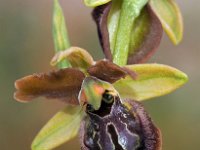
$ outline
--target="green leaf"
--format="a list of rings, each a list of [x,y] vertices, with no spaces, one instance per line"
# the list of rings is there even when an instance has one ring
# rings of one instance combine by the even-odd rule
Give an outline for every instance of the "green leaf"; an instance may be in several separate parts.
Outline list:
[[[80,106],[71,106],[69,105],[64,109],[56,114],[42,129],[39,133],[34,140],[32,144],[32,149],[35,150],[47,150],[52,149],[68,141],[76,136],[79,130],[81,121],[84,115],[84,114]]]
[[[85,50],[81,48],[77,47],[72,47],[64,51],[58,52],[53,58],[51,62],[51,66],[52,64],[53,66],[57,64],[65,59],[67,59],[70,63],[73,68],[79,68],[83,70],[88,70],[86,69],[95,63],[91,55]]]
[[[65,20],[62,9],[58,1],[59,0],[54,0],[54,4],[53,17],[53,36],[56,53],[57,52],[64,50],[65,50],[70,47],[69,39],[68,39],[66,26],[65,21]],[[61,68],[71,67],[70,66],[69,62],[66,61],[66,60],[62,61],[58,66]]]
[[[174,44],[180,44],[178,43],[182,40],[183,34],[183,22],[180,10],[178,6],[177,5],[174,0],[150,0],[150,5],[155,12],[156,14],[159,18],[162,24],[164,29]]]
[[[107,3],[111,1],[112,0],[84,0],[85,5],[91,7],[96,7]]]
[[[136,72],[137,76],[136,80],[134,80],[130,77],[127,76],[125,79],[122,79],[114,83],[114,86],[121,96],[123,98],[131,98],[140,101],[155,97],[161,96],[169,93],[173,91],[181,86],[186,83],[188,79],[187,75],[180,71],[176,69],[169,66],[158,64],[140,64],[136,65],[131,65],[125,66],[128,68]]]
[[[108,26],[109,34],[111,38],[110,42],[111,48],[113,52],[113,62],[117,64],[118,65],[122,66],[127,64],[129,49],[129,45],[131,38],[131,33],[133,25],[136,19],[140,14],[141,11],[143,7],[147,4],[148,0],[122,0],[124,1],[117,0],[113,0],[112,3],[112,7],[110,13],[111,14],[115,13],[114,14],[111,19],[111,15],[110,18],[110,22],[108,22]],[[116,18],[118,22],[117,24],[116,22]],[[121,8],[120,10],[118,9]],[[114,24],[113,22],[114,20]]]
[[[98,110],[100,107],[103,93],[106,91],[107,91],[113,95],[118,95],[118,92],[114,89],[113,85],[107,82],[103,81],[91,76],[92,77],[86,77],[83,82],[81,90],[79,94],[79,103],[82,105],[87,104],[85,103],[92,105],[95,110]]]

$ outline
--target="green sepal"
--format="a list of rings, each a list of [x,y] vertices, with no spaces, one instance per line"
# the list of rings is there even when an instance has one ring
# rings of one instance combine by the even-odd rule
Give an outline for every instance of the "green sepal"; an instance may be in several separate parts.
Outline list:
[[[126,66],[128,69],[133,70],[137,75],[137,77],[134,81],[131,77],[127,76],[125,79],[121,79],[113,84],[116,89],[119,93],[122,98],[129,98],[134,99],[140,101],[155,97],[161,96],[169,93],[175,90],[180,87],[187,82],[188,78],[187,75],[180,71],[176,69],[169,66],[158,64],[139,64],[137,65],[130,65]]]
[[[32,149],[33,150],[47,150],[52,149],[68,141],[76,136],[79,131],[80,125],[81,122],[84,116],[84,112],[83,112],[81,107],[79,106],[73,106],[69,105],[59,112],[43,127],[34,140],[31,147]]]
[[[183,35],[183,21],[181,13],[179,8],[175,1],[176,0],[150,0],[150,5],[151,7],[159,18],[161,22],[164,29],[174,44],[179,44],[182,39]]]

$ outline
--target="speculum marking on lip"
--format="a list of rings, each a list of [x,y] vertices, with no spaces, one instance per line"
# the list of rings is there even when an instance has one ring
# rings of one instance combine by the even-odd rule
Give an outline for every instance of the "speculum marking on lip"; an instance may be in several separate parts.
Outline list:
[[[131,108],[128,107],[121,102],[120,97],[116,97],[113,103],[109,104],[102,102],[100,109],[97,111],[87,112],[88,115],[85,121],[83,136],[84,134],[84,140],[83,138],[84,143],[83,147],[87,149],[84,150],[97,150],[99,149],[106,150],[160,150],[160,136],[157,132],[159,131],[154,125],[141,104],[133,100],[125,100],[130,104]],[[103,110],[107,113],[102,113]]]
[[[114,126],[111,124],[107,126],[109,134],[111,135],[111,139],[115,147],[115,150],[123,150],[122,146],[119,144],[118,140],[118,136]]]

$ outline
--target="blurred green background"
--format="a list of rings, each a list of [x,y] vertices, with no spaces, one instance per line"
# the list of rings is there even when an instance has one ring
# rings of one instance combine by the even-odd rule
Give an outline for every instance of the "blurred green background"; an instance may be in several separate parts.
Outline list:
[[[60,109],[64,107],[63,104],[56,101],[48,101],[43,99],[39,99],[27,104],[18,103],[13,99],[14,85],[15,80],[23,76],[37,72],[47,71],[51,69],[49,62],[53,54],[54,49],[51,31],[52,7],[53,0],[31,1],[33,0],[0,0],[0,150],[26,150],[30,149],[31,141],[43,125]],[[200,22],[199,16],[200,12],[199,0],[177,0],[184,17],[185,26],[184,39],[180,45],[176,47],[172,45],[168,38],[164,36],[160,47],[156,54],[150,61],[153,62],[167,64],[175,67],[187,73],[190,79],[185,86],[173,93],[150,101],[144,102],[146,108],[155,122],[162,130],[163,138],[163,150],[196,150],[200,149],[200,100],[199,96],[200,92],[200,71],[197,69],[200,64],[200,29]],[[97,38],[96,27],[90,16],[91,10],[83,5],[83,0],[60,0],[65,14],[72,45],[82,47],[88,50],[97,59],[103,57]],[[58,148],[58,150],[79,150],[79,144],[78,137],[73,140]]]

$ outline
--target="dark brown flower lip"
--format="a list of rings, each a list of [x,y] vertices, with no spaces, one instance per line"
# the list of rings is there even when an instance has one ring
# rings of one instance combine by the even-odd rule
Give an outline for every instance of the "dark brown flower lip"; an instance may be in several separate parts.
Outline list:
[[[143,105],[139,102],[134,100],[128,99],[123,100],[127,102],[132,106],[132,112],[134,109],[136,113],[139,118],[141,125],[141,127],[143,130],[144,145],[147,150],[161,150],[162,148],[162,136],[159,128],[156,127],[153,122],[149,115],[145,110]]]
[[[93,124],[97,124],[103,126],[98,131],[98,132],[106,132],[104,130],[106,125],[112,124],[117,125],[121,122],[116,122],[118,119],[122,121],[123,121],[123,123],[130,119],[131,118],[127,119],[127,117],[130,117],[136,122],[133,130],[133,126],[127,126],[128,131],[133,131],[136,133],[135,134],[139,135],[141,140],[141,144],[139,149],[152,150],[161,150],[162,145],[162,141],[161,137],[160,130],[156,127],[146,111],[145,110],[142,104],[134,100],[130,99],[125,99],[121,101],[125,102],[128,102],[131,107],[127,107],[127,108],[123,107],[121,102],[118,97],[115,103],[112,107],[111,113],[106,116],[102,117],[100,117],[94,114],[90,114],[82,121],[80,131],[80,136],[81,144],[82,148],[88,150],[90,145],[86,144],[85,139],[88,136],[84,136],[90,131],[87,130],[92,130],[91,127],[87,129],[85,125],[86,125],[88,120],[93,120]],[[121,117],[121,115],[117,117],[117,119],[112,118],[115,117],[121,113],[124,113],[124,111],[129,112],[132,114],[134,114],[133,119],[132,117],[128,115],[128,116],[126,114],[126,118]],[[93,126],[93,129],[95,129],[95,126]]]

